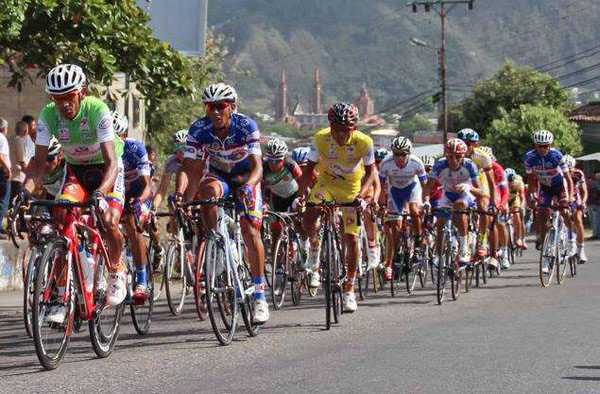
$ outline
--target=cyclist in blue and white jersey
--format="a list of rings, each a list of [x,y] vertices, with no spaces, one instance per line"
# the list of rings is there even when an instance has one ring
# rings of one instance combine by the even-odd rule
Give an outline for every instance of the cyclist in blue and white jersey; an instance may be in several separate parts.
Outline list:
[[[123,161],[125,178],[125,209],[122,216],[125,232],[129,240],[131,252],[135,266],[135,286],[133,298],[144,302],[147,297],[147,274],[146,270],[147,252],[145,237],[136,230],[134,215],[138,217],[141,227],[147,217],[150,207],[152,192],[150,161],[144,144],[139,140],[132,138],[127,138],[128,118],[118,112],[113,112],[113,128],[118,136],[124,139]]]
[[[182,201],[184,191],[186,200],[220,198],[233,194],[237,199],[236,208],[242,212],[246,207],[248,214],[242,214],[240,224],[255,287],[254,323],[263,324],[269,319],[269,311],[264,291],[264,247],[261,237],[261,228],[263,204],[261,190],[261,184],[263,172],[259,130],[255,121],[246,115],[236,113],[237,95],[233,87],[223,83],[215,83],[204,89],[202,98],[207,115],[193,123],[188,134],[183,169],[177,181],[176,201]],[[217,222],[217,206],[203,206],[202,211],[203,220],[208,229],[215,229]],[[205,165],[208,165],[208,172],[202,181]]]
[[[525,154],[525,168],[528,179],[528,196],[534,201],[538,201],[540,205],[539,216],[536,222],[537,226],[536,231],[536,248],[539,248],[545,236],[549,214],[549,209],[553,201],[557,201],[562,208],[561,213],[568,228],[569,240],[574,239],[574,234],[571,230],[571,220],[568,206],[572,199],[573,182],[566,162],[562,153],[551,147],[553,142],[553,134],[546,130],[537,130],[533,136],[534,148]],[[573,255],[577,251],[572,249],[576,247],[574,240],[569,244],[569,255]]]
[[[173,134],[173,142],[175,149],[174,153],[169,156],[162,166],[163,170],[157,191],[154,195],[151,208],[152,212],[156,212],[162,201],[164,196],[167,192],[170,183],[174,174],[177,174],[181,169],[184,159],[188,130],[179,130]]]
[[[468,148],[466,143],[457,138],[447,141],[445,148],[445,157],[436,161],[432,170],[429,175],[430,180],[427,184],[425,196],[429,195],[429,190],[433,184],[432,179],[440,182],[442,189],[442,196],[439,206],[441,208],[452,208],[460,210],[475,207],[475,197],[485,195],[478,181],[479,175],[478,168],[472,160],[465,158]],[[461,268],[465,268],[470,263],[470,255],[469,246],[467,241],[468,219],[466,215],[454,215],[453,220],[458,232],[459,252],[458,258]],[[436,245],[437,251],[441,246],[441,232],[446,223],[450,219],[450,215],[439,215],[436,224],[437,230]]]
[[[387,193],[387,213],[385,217],[385,226],[386,248],[384,280],[388,281],[392,280],[392,261],[396,251],[396,240],[399,239],[403,210],[407,207],[412,219],[411,225],[414,238],[414,245],[420,246],[422,233],[420,212],[423,200],[422,190],[425,185],[427,178],[423,162],[416,156],[411,154],[412,144],[408,138],[400,136],[394,139],[391,144],[392,155],[384,159],[379,166],[379,176]]]

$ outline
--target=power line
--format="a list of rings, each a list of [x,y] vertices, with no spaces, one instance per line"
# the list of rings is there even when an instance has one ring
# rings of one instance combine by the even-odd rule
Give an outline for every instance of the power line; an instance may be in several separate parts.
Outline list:
[[[534,69],[538,70],[542,70],[549,66],[562,61],[568,60],[572,58],[599,48],[600,48],[600,44],[591,48],[589,48],[585,50],[565,57],[551,61],[547,63],[539,65],[534,67]]]

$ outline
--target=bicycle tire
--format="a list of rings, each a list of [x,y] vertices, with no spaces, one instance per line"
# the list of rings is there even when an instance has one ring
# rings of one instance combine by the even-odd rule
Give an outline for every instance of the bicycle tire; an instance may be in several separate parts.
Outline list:
[[[279,310],[282,306],[285,299],[285,293],[287,282],[287,274],[289,263],[289,246],[287,236],[283,232],[276,242],[272,260],[273,260],[273,269],[271,273],[271,287],[270,291],[273,305],[275,310]]]
[[[93,317],[88,321],[89,333],[92,346],[94,351],[99,358],[105,358],[109,356],[114,349],[119,333],[121,320],[125,306],[124,301],[117,306],[99,309],[93,312]],[[94,278],[98,278],[108,272],[103,260],[103,256],[99,254]],[[94,297],[96,308],[104,303],[105,294],[98,292]],[[104,329],[103,321],[108,321],[108,330]]]
[[[185,302],[187,283],[187,277],[185,274],[185,246],[181,243],[170,243],[167,255],[167,262],[165,266],[165,271],[164,275],[166,295],[168,306],[171,313],[175,316],[181,316]],[[175,282],[179,282],[181,288],[180,290],[175,286]]]
[[[333,293],[332,295],[333,290],[332,275],[330,267],[331,262],[329,259],[329,253],[323,253],[325,258],[322,262],[322,277],[325,301],[326,312],[325,316],[326,330],[330,330],[332,322],[332,311],[333,307],[332,303]],[[331,242],[327,239],[323,241],[322,250],[327,251],[329,250],[329,242]]]
[[[250,337],[255,337],[259,334],[260,324],[254,323],[253,317],[254,315],[254,295],[245,293],[244,301],[240,304],[240,309],[246,329]],[[244,291],[254,286],[251,274],[245,261],[245,259],[238,267],[238,272],[240,283],[242,284]]]
[[[225,251],[222,244],[210,238],[206,242],[204,256],[204,275],[207,307],[209,318],[213,332],[218,341],[221,345],[226,346],[230,344],[234,338],[237,325],[239,298],[234,287],[228,290],[227,281],[228,270],[225,270],[217,275],[216,268],[219,261],[225,261]],[[225,306],[221,299],[224,293],[228,300],[229,314],[224,311]]]
[[[465,286],[465,292],[469,292],[475,275],[476,271],[475,265],[470,265],[462,272],[464,272]]]
[[[450,245],[446,245],[450,242],[447,239],[448,235],[444,232],[442,236],[441,247],[440,253],[438,255],[438,265],[436,270],[437,276],[436,291],[438,304],[441,305],[445,297],[446,285],[446,281],[448,277],[448,271],[451,260]]]
[[[419,266],[418,274],[419,276],[419,280],[421,287],[421,288],[425,288],[427,284],[428,271],[429,263],[429,245],[427,244],[425,248],[423,250],[422,257]]]
[[[556,256],[553,255],[557,252],[550,249],[554,249],[554,241],[555,229],[549,229],[544,237],[544,241],[541,246],[539,264],[539,275],[542,287],[547,287],[552,283],[553,276],[555,269],[555,262]],[[546,262],[549,267],[549,273],[547,274],[543,273],[543,267]]]
[[[50,326],[50,332],[61,332],[61,326],[54,323],[49,324],[45,322],[46,310],[47,304],[51,301],[45,301],[41,299],[48,287],[53,288],[55,285],[56,289],[48,291],[54,299],[55,304],[58,297],[54,292],[58,292],[58,284],[48,280],[52,269],[53,265],[60,264],[67,266],[66,258],[68,251],[65,239],[56,239],[47,243],[41,258],[36,277],[33,296],[32,317],[32,331],[37,358],[46,370],[52,370],[57,368],[61,364],[67,349],[70,338],[69,327],[72,327],[73,323],[75,307],[73,286],[72,282],[67,284],[66,294],[70,295],[67,300],[67,309],[60,339],[56,341],[57,345],[57,350],[50,355],[49,349],[48,336],[43,334],[42,331],[46,326]],[[57,251],[62,251],[62,255],[57,262],[54,256]]]
[[[148,247],[147,252],[148,259],[151,263],[153,271],[153,298],[155,302],[159,299],[165,286],[164,274],[165,270],[158,267],[155,270],[154,263],[155,258],[156,260],[156,255],[154,249],[154,242],[152,237],[149,237]],[[167,258],[163,255],[163,259]],[[164,262],[160,264],[164,264]]]
[[[577,270],[578,258],[574,256],[573,256],[569,258],[570,273],[571,277],[573,277],[577,274]]]
[[[414,261],[414,254],[412,257],[408,256],[408,260],[405,262],[404,269],[404,273],[406,289],[409,295],[413,293],[418,277],[415,269],[417,265]]]
[[[291,284],[291,291],[292,303],[296,306],[300,304],[302,298],[303,290],[305,286],[306,275],[304,270],[296,266],[292,273]]]
[[[196,261],[194,276],[195,281],[193,286],[194,294],[194,298],[196,309],[197,315],[200,321],[204,321],[208,319],[208,315],[206,299],[206,295],[205,284],[203,278],[203,268],[205,266],[201,263],[203,259],[204,252],[205,242],[201,242],[198,248],[198,252],[196,256],[195,255]]]
[[[35,285],[35,273],[39,260],[39,255],[36,248],[33,248],[29,257],[23,284],[23,312],[24,324],[27,335],[31,338],[33,337],[32,326],[32,311],[33,297]]]
[[[453,269],[450,274],[451,280],[451,289],[452,297],[454,301],[458,300],[460,293],[461,282],[462,282],[464,270],[460,270]]]
[[[154,289],[153,272],[151,260],[147,258],[146,266],[147,284],[147,297],[143,304],[136,304],[136,301],[132,299],[130,306],[130,310],[132,318],[132,322],[137,333],[141,335],[146,335],[149,331],[151,325],[154,305]]]

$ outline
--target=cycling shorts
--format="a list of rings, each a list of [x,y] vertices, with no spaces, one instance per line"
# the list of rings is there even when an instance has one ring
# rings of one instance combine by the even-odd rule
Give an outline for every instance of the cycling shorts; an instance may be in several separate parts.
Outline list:
[[[349,203],[354,201],[358,194],[359,190],[353,191],[338,185],[334,186],[327,186],[319,179],[313,188],[312,188],[307,201],[311,203],[320,203],[324,201],[330,201],[334,200],[338,203]],[[360,229],[358,225],[356,209],[348,207],[349,208],[341,208],[344,225],[344,233],[358,236]]]
[[[385,220],[388,221],[399,220],[405,204],[410,203],[418,203],[420,206],[422,202],[422,190],[420,182],[415,182],[404,188],[400,188],[390,187],[387,194],[388,200],[387,212]]]
[[[294,201],[297,197],[297,193],[293,193],[290,197],[285,198],[275,195],[271,195],[270,204],[271,209],[276,212],[286,212],[290,210]]]
[[[540,185],[540,190],[539,195],[541,202],[540,207],[545,208],[549,208],[552,204],[552,200],[557,200],[559,204],[564,205],[567,201],[567,190],[564,179],[563,182],[553,186]]]
[[[73,165],[67,162],[67,174],[65,182],[60,193],[55,200],[63,200],[75,202],[86,202],[90,198],[92,193],[99,188],[105,170],[103,164],[79,165]],[[122,212],[124,201],[124,169],[121,157],[118,160],[118,171],[116,179],[111,192],[104,196],[110,208],[115,208]]]
[[[263,204],[262,197],[261,184],[259,181],[252,190],[252,194],[249,205],[246,207],[248,211],[247,216],[245,213],[243,202],[236,199],[236,210],[241,213],[241,218],[245,219],[254,224],[258,229],[261,226],[263,214]],[[240,185],[233,181],[232,177],[228,177],[222,174],[217,174],[213,172],[209,172],[201,183],[200,188],[204,187],[205,184],[216,181],[219,187],[219,192],[216,198],[224,198],[236,193],[237,189]]]
[[[454,208],[454,205],[456,202],[463,201],[468,208],[474,208],[476,205],[474,196],[470,192],[466,192],[462,193],[450,191],[444,191],[442,198],[439,204],[439,208]],[[437,217],[444,219],[450,219],[451,213],[444,211],[438,211]]]

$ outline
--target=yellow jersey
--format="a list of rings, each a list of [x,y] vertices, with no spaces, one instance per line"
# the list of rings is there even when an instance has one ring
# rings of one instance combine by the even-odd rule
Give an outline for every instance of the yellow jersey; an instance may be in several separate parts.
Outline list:
[[[319,163],[318,167],[319,177],[325,183],[336,185],[360,186],[360,182],[365,173],[364,166],[375,164],[373,141],[369,136],[357,130],[353,131],[349,141],[343,145],[338,145],[333,138],[329,127],[317,132],[314,137],[314,141],[309,154],[309,160]]]

